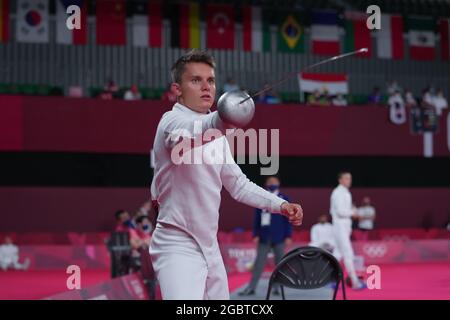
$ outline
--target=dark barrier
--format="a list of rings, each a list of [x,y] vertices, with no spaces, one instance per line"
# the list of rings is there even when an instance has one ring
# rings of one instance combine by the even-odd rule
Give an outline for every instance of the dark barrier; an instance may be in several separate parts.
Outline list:
[[[0,198],[2,202],[2,221],[0,225],[0,232],[87,232],[110,231],[114,228],[114,211],[123,208],[133,212],[149,197],[149,189],[145,188],[24,188],[0,187]],[[353,188],[352,192],[354,200],[358,205],[364,195],[370,196],[377,211],[377,217],[375,223],[377,228],[406,228],[429,227],[444,227],[447,223],[450,210],[450,203],[448,199],[450,188]],[[331,188],[286,188],[282,190],[294,201],[300,201],[305,211],[304,223],[299,230],[308,230],[316,221],[320,214],[329,212],[329,203]],[[227,192],[223,192],[219,225],[221,230],[228,231],[237,227],[252,228],[253,209],[232,199]]]
[[[0,150],[101,152],[110,153],[131,153],[148,154],[152,145],[157,125],[161,115],[171,107],[160,101],[148,101],[130,102],[118,100],[107,101],[92,99],[75,99],[55,97],[30,97],[2,96],[0,107]],[[409,124],[395,125],[388,120],[388,108],[361,106],[350,106],[345,108],[331,107],[313,107],[294,104],[290,105],[258,105],[255,118],[248,127],[258,129],[280,129],[280,154],[293,156],[310,155],[370,155],[423,156],[423,139],[421,135],[411,135]],[[448,143],[447,110],[440,119],[439,131],[434,137],[434,155],[449,157],[450,153]]]
[[[401,263],[449,262],[450,252],[449,250],[450,240],[446,239],[438,240],[417,240],[395,241],[356,241],[352,243],[355,255],[362,257],[365,265],[376,264]],[[245,243],[232,243],[221,246],[222,255],[228,273],[241,272],[249,272],[253,266],[256,256],[256,251],[255,244],[250,241]],[[308,245],[307,241],[302,243],[294,243],[286,249],[286,252],[298,247]],[[275,266],[272,255],[268,260],[268,266],[272,268]]]

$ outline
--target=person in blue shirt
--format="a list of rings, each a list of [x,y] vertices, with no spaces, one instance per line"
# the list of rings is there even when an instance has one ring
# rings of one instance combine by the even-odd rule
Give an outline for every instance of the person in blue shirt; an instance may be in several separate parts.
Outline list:
[[[292,228],[287,218],[281,215],[274,214],[260,209],[256,209],[254,217],[253,236],[254,241],[257,245],[257,256],[253,268],[251,281],[245,290],[238,294],[242,296],[249,295],[254,295],[259,280],[263,272],[269,252],[273,250],[275,258],[275,263],[278,264],[284,255],[284,248],[292,243],[291,237],[292,233]],[[281,198],[289,201],[288,197],[280,192],[280,179],[275,176],[270,176],[266,179],[265,188],[269,191],[275,194]],[[277,287],[273,293],[277,295]]]

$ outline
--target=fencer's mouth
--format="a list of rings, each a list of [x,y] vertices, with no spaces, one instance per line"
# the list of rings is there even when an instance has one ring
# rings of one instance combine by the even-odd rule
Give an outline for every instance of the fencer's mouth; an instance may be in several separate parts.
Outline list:
[[[205,100],[209,100],[208,101],[212,99],[213,98],[209,95],[203,95],[202,94],[201,99]]]

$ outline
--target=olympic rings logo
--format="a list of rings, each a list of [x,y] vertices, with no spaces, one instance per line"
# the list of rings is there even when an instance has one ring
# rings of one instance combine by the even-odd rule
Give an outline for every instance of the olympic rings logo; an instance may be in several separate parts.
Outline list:
[[[363,250],[365,254],[371,258],[381,258],[385,256],[388,250],[387,246],[384,244],[366,244],[363,246]]]

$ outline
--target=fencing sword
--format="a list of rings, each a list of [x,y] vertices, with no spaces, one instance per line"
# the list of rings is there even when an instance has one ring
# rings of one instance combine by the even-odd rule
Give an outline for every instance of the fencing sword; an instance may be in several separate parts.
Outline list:
[[[253,98],[266,92],[283,83],[302,72],[319,66],[325,64],[344,58],[360,53],[368,52],[368,48],[361,48],[361,49],[332,57],[318,62],[305,67],[300,71],[296,71],[286,74],[282,78],[251,95],[239,90],[227,92],[220,97],[217,104],[218,111],[221,119],[226,122],[238,127],[242,127],[248,124],[253,118],[255,110],[255,106]]]

